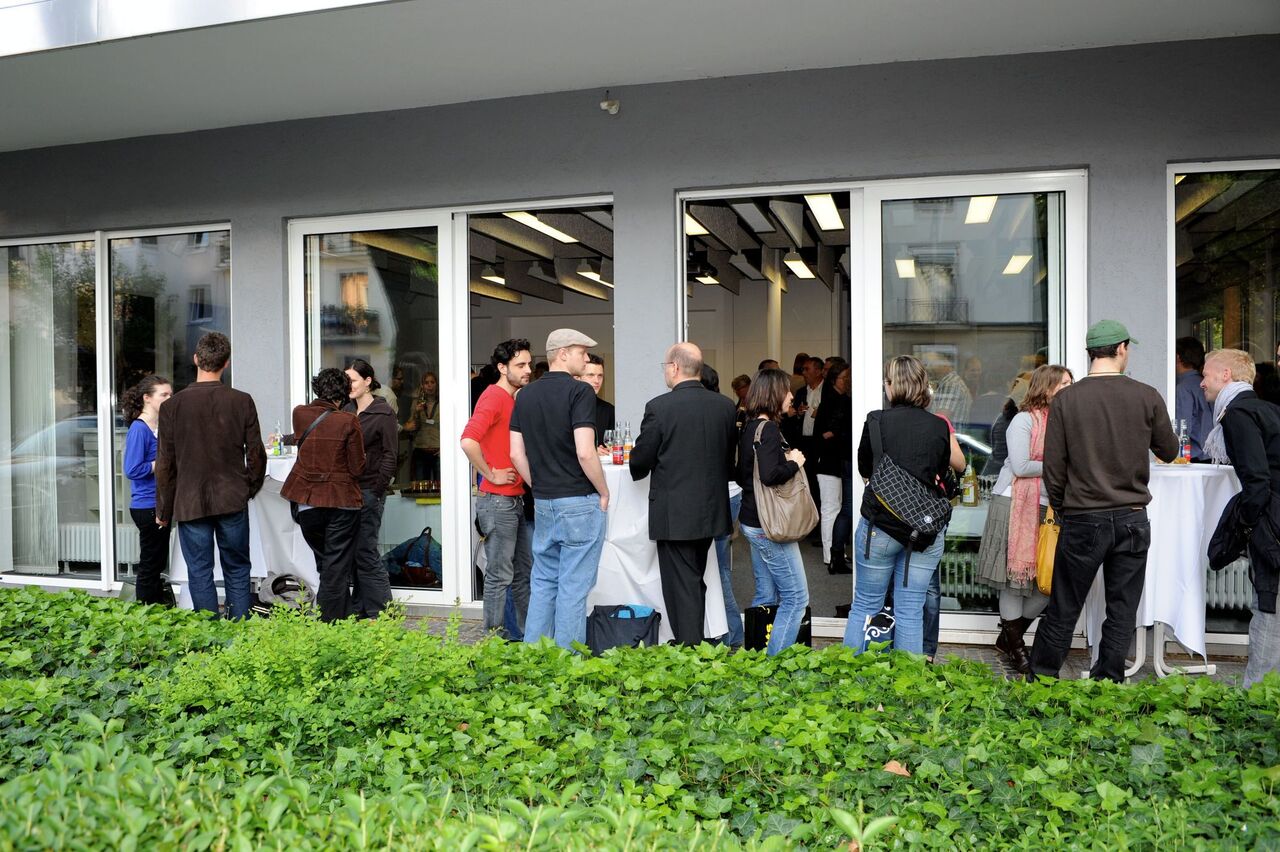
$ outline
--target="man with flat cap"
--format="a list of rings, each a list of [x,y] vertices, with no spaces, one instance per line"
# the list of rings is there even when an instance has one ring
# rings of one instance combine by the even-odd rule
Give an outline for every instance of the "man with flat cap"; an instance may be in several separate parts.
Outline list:
[[[734,404],[726,397],[705,388],[700,379],[703,365],[701,349],[691,343],[679,343],[669,348],[663,367],[665,381],[671,391],[647,402],[640,431],[630,457],[630,471],[634,481],[650,476],[648,521],[650,538],[656,542],[666,613],[677,644],[692,645],[703,642],[706,588],[703,580],[710,546],[715,537],[729,534],[732,528],[728,484],[734,470],[737,439]]]
[[[511,462],[533,491],[535,517],[529,605],[525,628],[525,641],[535,643],[547,635],[562,648],[586,641],[586,601],[595,583],[605,532],[609,492],[595,444],[596,396],[590,384],[575,380],[582,375],[588,362],[588,349],[598,344],[586,335],[573,329],[556,329],[549,334],[546,343],[548,371],[517,394],[510,422]]]
[[[1123,323],[1103,319],[1087,329],[1086,346],[1091,363],[1088,376],[1058,392],[1051,403],[1043,446],[1043,477],[1051,506],[1062,525],[1056,552],[1050,601],[1037,632],[1030,658],[1032,674],[1057,677],[1070,647],[1071,635],[1100,566],[1104,570],[1106,609],[1097,661],[1089,677],[1123,682],[1126,654],[1136,626],[1136,611],[1143,593],[1151,529],[1145,508],[1152,498],[1149,489],[1149,451],[1162,461],[1172,461],[1178,454],[1179,442],[1171,427],[1165,402],[1155,389],[1125,376],[1132,339]]]

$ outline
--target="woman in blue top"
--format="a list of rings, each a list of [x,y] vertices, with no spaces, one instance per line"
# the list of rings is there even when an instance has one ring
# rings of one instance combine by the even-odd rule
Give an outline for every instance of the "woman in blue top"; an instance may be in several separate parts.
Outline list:
[[[137,600],[142,603],[160,603],[164,600],[162,575],[168,567],[170,526],[157,526],[155,514],[156,498],[155,461],[158,447],[157,432],[160,405],[172,395],[172,387],[167,379],[152,374],[124,393],[120,403],[129,427],[124,451],[124,473],[131,482],[130,514],[139,531],[140,555],[136,575]]]

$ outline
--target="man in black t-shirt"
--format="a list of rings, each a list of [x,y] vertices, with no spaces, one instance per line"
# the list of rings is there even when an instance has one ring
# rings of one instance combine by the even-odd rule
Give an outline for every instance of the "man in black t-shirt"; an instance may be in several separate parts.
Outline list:
[[[518,393],[510,422],[512,464],[531,486],[536,505],[529,607],[525,629],[525,641],[533,643],[548,635],[563,649],[586,640],[586,599],[595,583],[605,532],[609,493],[597,452],[595,431],[596,397],[590,385],[576,380],[588,363],[587,349],[597,342],[574,329],[556,329],[547,337],[548,373]]]

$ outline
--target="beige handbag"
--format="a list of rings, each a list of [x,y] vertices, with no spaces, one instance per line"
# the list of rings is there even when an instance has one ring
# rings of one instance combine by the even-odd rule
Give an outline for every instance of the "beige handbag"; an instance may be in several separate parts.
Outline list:
[[[761,435],[766,421],[760,420],[754,437],[753,482],[757,513],[766,536],[772,541],[783,543],[797,541],[809,534],[819,522],[819,514],[812,498],[807,479],[802,469],[787,482],[774,486],[764,486],[760,480],[758,453]]]

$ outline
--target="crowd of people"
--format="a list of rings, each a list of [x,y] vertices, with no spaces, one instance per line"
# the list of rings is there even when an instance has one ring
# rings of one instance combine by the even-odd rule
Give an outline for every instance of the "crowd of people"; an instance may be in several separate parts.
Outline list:
[[[856,446],[856,471],[864,483],[856,531],[853,524],[854,428],[848,363],[799,354],[789,375],[771,359],[731,381],[732,401],[694,343],[672,345],[660,367],[669,391],[648,401],[628,464],[633,480],[649,479],[648,535],[656,544],[666,614],[676,642],[743,644],[742,616],[734,599],[728,545],[735,521],[750,548],[756,605],[775,609],[767,652],[774,655],[795,642],[810,595],[798,538],[770,530],[763,497],[776,514],[775,489],[803,477],[818,520],[812,532],[829,572],[856,574],[845,643],[864,652],[876,614],[893,607],[893,648],[931,657],[937,650],[940,564],[947,520],[919,521],[885,482],[907,482],[943,504],[956,494],[966,463],[953,423],[968,418],[972,397],[948,362],[902,355],[889,359],[883,375],[886,408],[867,416]],[[1159,392],[1126,376],[1133,339],[1121,323],[1105,319],[1088,330],[1089,373],[1079,379],[1063,366],[1042,364],[1014,380],[991,429],[1000,457],[977,560],[977,578],[998,592],[1001,627],[995,648],[1026,676],[1058,676],[1088,590],[1103,567],[1107,614],[1092,676],[1121,681],[1144,582],[1150,534],[1149,458],[1172,462],[1183,449]],[[571,328],[550,333],[537,363],[529,340],[501,341],[473,392],[473,411],[459,442],[480,479],[475,518],[485,548],[484,628],[533,643],[547,636],[563,648],[586,642],[586,598],[595,584],[611,497],[601,460],[613,450],[605,436],[617,428],[614,407],[598,397],[605,371],[593,339]],[[131,513],[143,536],[138,599],[154,603],[171,524],[177,522],[195,608],[218,610],[212,574],[214,542],[221,556],[229,617],[245,616],[250,599],[247,502],[263,484],[265,459],[253,400],[219,381],[231,355],[224,335],[202,337],[195,351],[196,382],[176,395],[162,377],[148,377],[123,397],[129,426],[124,469],[134,484]],[[355,361],[345,370],[323,368],[312,381],[313,401],[294,410],[292,426],[299,457],[282,491],[317,559],[321,618],[376,617],[391,597],[377,544],[383,501],[396,472],[400,432],[412,434],[414,478],[439,477],[439,384],[426,372],[406,417],[397,413],[367,362]],[[1280,668],[1280,624],[1275,613],[1280,545],[1255,531],[1280,527],[1280,410],[1255,390],[1256,365],[1238,349],[1206,353],[1193,339],[1177,343],[1176,420],[1185,424],[1194,460],[1234,465],[1244,490],[1221,520],[1219,538],[1234,533],[1232,557],[1249,552],[1256,591],[1246,685]],[[704,637],[706,561],[715,546],[730,633]],[[1051,511],[1060,525],[1051,594],[1040,593],[1036,580],[1040,530]],[[1035,642],[1028,651],[1024,636],[1038,617]]]

